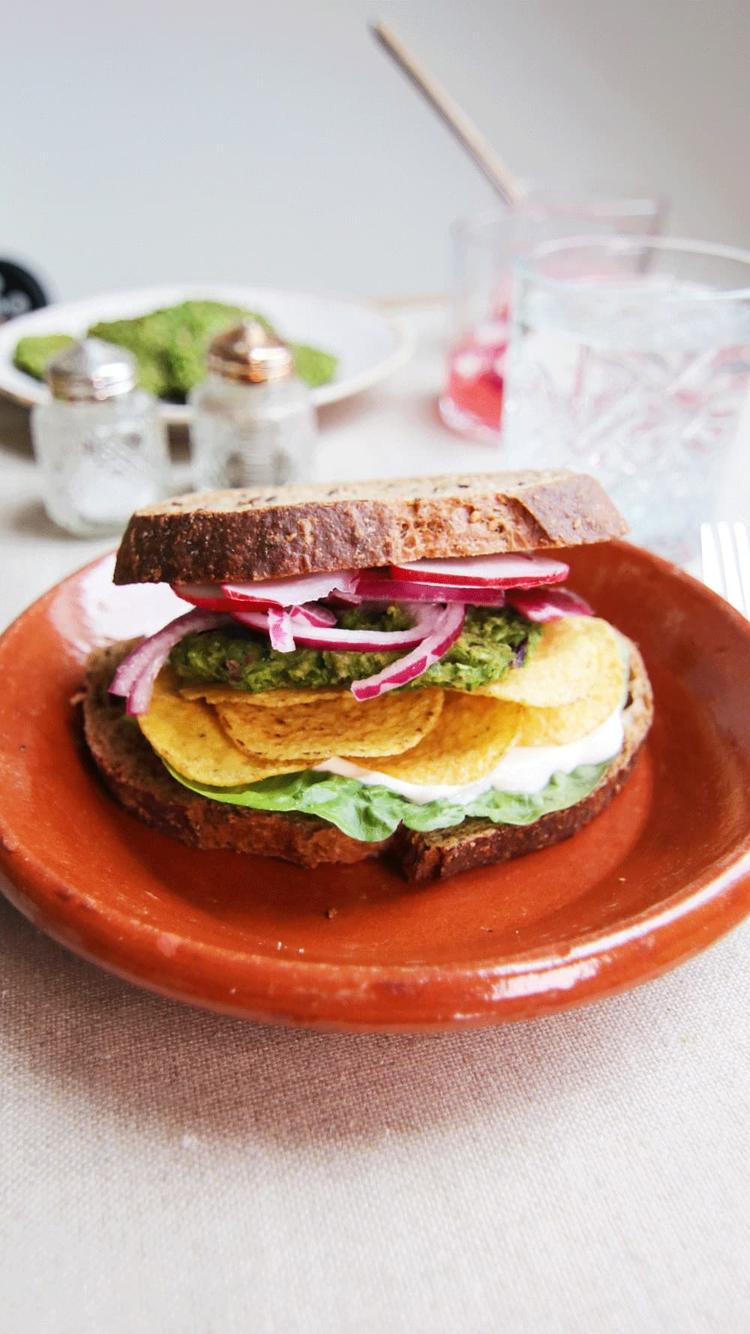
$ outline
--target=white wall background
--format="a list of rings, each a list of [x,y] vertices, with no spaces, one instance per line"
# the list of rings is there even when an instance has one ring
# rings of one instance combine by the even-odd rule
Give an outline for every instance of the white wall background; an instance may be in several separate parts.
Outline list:
[[[493,198],[480,176],[370,38],[367,18],[386,17],[446,82],[518,171],[531,175],[664,189],[673,199],[673,231],[750,244],[750,171],[748,167],[750,12],[749,0],[263,0],[129,0],[114,7],[90,0],[35,4],[7,6],[2,24],[0,255],[24,257],[47,274],[58,296],[71,297],[114,286],[206,278],[326,288],[365,294],[436,291],[448,280],[448,223],[458,214],[486,206]]]

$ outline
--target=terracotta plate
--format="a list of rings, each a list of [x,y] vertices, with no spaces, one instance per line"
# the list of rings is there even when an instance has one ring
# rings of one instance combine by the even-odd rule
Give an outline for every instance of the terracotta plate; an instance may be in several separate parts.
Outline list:
[[[343,1029],[434,1029],[493,1023],[553,1011],[642,982],[699,950],[740,919],[750,906],[750,625],[699,584],[637,548],[614,543],[570,552],[573,585],[641,645],[655,687],[657,714],[652,736],[625,791],[599,819],[569,842],[498,867],[468,873],[434,886],[411,888],[379,863],[309,871],[264,858],[192,851],[148,830],[113,804],[78,748],[70,704],[87,648],[103,639],[150,629],[168,619],[172,594],[148,588],[114,589],[109,557],[68,578],[29,609],[0,639],[0,764],[0,838],[11,900],[39,926],[71,949],[132,981],[182,1000],[256,1019]]]

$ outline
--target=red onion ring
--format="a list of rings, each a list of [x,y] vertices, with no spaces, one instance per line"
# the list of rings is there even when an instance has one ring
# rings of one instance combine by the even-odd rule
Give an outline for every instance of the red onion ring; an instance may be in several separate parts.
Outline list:
[[[291,608],[291,615],[296,618],[302,618],[314,626],[324,627],[336,625],[336,616],[330,609],[318,603],[312,602]]]
[[[287,611],[277,608],[269,608],[267,614],[268,633],[272,649],[282,652],[293,652],[295,648],[291,617]]]
[[[336,651],[388,651],[401,648],[411,648],[422,642],[433,630],[441,609],[434,604],[422,605],[408,605],[404,608],[414,616],[414,625],[406,630],[394,631],[350,630],[339,627],[318,627],[292,613],[288,613],[290,627],[293,635],[294,645]],[[235,620],[244,625],[270,634],[271,609],[268,613],[260,611],[235,611],[231,614]]]
[[[417,678],[443,657],[460,635],[464,624],[465,609],[462,604],[450,604],[441,609],[434,619],[432,630],[412,652],[370,677],[353,682],[351,689],[356,699],[362,702],[404,685]]]
[[[294,626],[294,637],[297,644],[302,646],[340,651],[385,651],[416,646],[432,633],[441,609],[434,604],[401,604],[414,618],[413,626],[400,631],[349,630],[341,627],[320,629]]]
[[[291,652],[296,648],[294,632],[301,621],[314,627],[325,628],[336,625],[336,617],[325,608],[312,603],[285,609],[269,607],[267,613],[267,628],[272,648],[281,652]]]
[[[590,616],[594,615],[593,609],[581,596],[566,588],[535,588],[526,590],[513,590],[508,592],[508,600],[515,610],[532,622],[543,623],[571,615],[579,615]]]
[[[129,716],[137,716],[147,712],[150,705],[154,682],[173,647],[189,634],[198,633],[219,627],[226,623],[226,616],[195,609],[178,617],[153,635],[144,640],[129,653],[119,666],[109,687],[109,693],[127,698],[126,711]]]

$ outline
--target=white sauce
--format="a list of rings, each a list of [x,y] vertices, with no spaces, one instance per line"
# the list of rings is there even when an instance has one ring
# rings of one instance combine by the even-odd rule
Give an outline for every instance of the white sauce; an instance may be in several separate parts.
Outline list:
[[[586,735],[562,746],[514,747],[507,751],[495,768],[482,778],[465,785],[435,784],[426,785],[405,782],[376,770],[368,770],[338,757],[333,757],[314,766],[315,770],[328,772],[356,779],[364,784],[385,787],[421,805],[440,799],[450,799],[457,804],[466,805],[490,789],[508,792],[532,794],[544,789],[555,772],[569,774],[582,765],[601,763],[612,758],[621,750],[624,740],[622,709],[618,707],[598,728]]]

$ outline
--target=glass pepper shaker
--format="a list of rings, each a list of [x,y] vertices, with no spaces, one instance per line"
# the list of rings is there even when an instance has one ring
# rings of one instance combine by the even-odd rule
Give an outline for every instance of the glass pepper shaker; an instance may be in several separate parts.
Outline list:
[[[313,476],[317,426],[314,408],[309,390],[295,375],[291,350],[257,321],[249,319],[214,338],[209,347],[206,378],[188,395],[193,412],[190,430],[193,484],[199,490],[287,483],[308,480]]]
[[[41,472],[43,500],[48,516],[62,528],[79,537],[118,535],[135,509],[162,499],[168,494],[169,462],[165,429],[154,398],[136,385],[136,361],[128,351],[95,338],[79,340],[51,360],[45,373],[52,397],[33,409],[31,425],[34,451]]]

